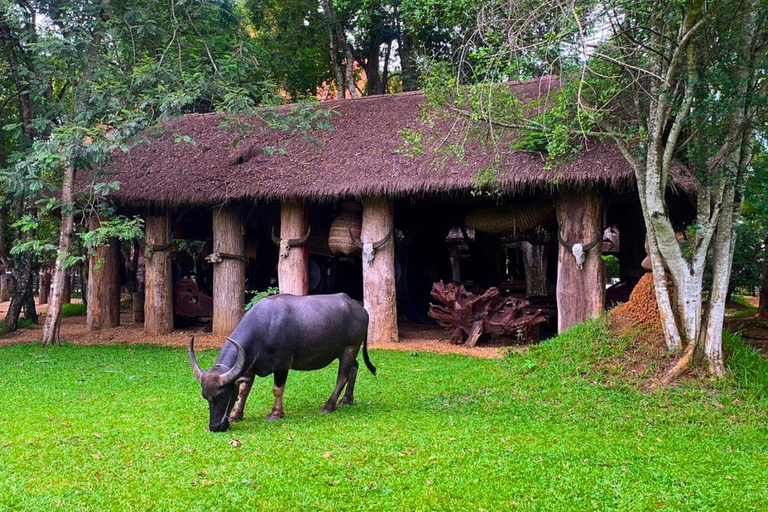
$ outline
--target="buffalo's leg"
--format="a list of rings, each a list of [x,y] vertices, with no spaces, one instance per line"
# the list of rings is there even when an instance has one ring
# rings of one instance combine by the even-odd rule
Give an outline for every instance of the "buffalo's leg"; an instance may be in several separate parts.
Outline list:
[[[268,421],[272,421],[280,419],[284,417],[282,398],[285,386],[287,380],[288,370],[276,370],[274,373],[274,379],[273,392],[275,399],[272,411],[268,414],[266,418]]]
[[[240,384],[238,395],[238,399],[230,415],[229,414],[230,421],[239,421],[243,419],[245,405],[253,384],[253,378],[248,379]]]
[[[350,371],[349,378],[346,386],[344,395],[339,403],[342,405],[349,405],[353,404],[354,400],[354,389],[359,365],[356,359]]]
[[[339,397],[344,387],[350,379],[352,369],[356,363],[357,347],[347,347],[340,358],[339,367],[336,385],[332,394],[321,409],[321,412],[326,413],[333,412],[336,408]]]

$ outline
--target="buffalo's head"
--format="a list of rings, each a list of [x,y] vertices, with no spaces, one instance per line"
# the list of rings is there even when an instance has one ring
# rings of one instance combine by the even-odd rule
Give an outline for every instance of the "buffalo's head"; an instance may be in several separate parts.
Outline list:
[[[209,423],[209,429],[214,432],[222,432],[227,431],[230,425],[229,415],[238,398],[239,381],[238,377],[243,369],[245,361],[245,352],[242,346],[228,337],[227,341],[233,344],[237,350],[237,360],[231,368],[218,364],[206,371],[201,370],[197,362],[194,351],[194,337],[191,338],[189,346],[189,359],[195,376],[202,386],[202,397],[208,401],[210,414]]]

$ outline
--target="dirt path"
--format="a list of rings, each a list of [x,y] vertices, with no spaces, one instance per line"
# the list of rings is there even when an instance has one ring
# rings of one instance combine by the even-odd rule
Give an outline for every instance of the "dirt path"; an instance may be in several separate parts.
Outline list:
[[[216,349],[221,347],[223,340],[199,329],[179,329],[168,335],[148,336],[143,331],[143,325],[134,323],[131,313],[123,313],[121,317],[121,327],[92,331],[87,329],[84,317],[63,318],[60,333],[62,339],[78,344],[89,345],[109,344],[179,346],[187,346],[191,337],[195,335],[195,347],[203,349]],[[506,352],[505,348],[481,346],[472,348],[460,345],[452,345],[440,341],[442,330],[433,326],[405,323],[400,325],[400,343],[372,343],[370,347],[376,349],[460,354],[480,358],[501,358]],[[0,338],[0,346],[21,343],[40,342],[41,328],[22,329]],[[2,308],[4,304],[7,312],[7,303],[1,303],[0,308],[0,315],[4,315]]]

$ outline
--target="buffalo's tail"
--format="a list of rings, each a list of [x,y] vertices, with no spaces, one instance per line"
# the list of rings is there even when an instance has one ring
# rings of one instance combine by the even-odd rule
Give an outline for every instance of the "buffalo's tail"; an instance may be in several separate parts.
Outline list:
[[[372,363],[369,357],[367,347],[367,334],[363,342],[363,359],[368,370],[374,375],[376,375],[376,367]]]

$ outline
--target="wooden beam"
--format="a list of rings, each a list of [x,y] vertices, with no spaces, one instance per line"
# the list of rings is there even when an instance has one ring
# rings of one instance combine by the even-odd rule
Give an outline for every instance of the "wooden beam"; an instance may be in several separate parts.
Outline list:
[[[562,239],[570,245],[579,243],[586,245],[597,239],[595,247],[586,253],[582,269],[578,269],[577,264],[571,250],[559,244],[557,282],[558,332],[563,332],[575,324],[600,315],[604,310],[605,281],[602,258],[602,190],[596,186],[578,190],[564,187],[557,190],[556,206],[558,225]]]
[[[242,257],[244,252],[244,240],[240,209],[236,207],[223,207],[213,209],[213,254],[222,254],[220,262],[213,263],[213,334],[220,337],[230,335],[239,322],[243,314],[245,287],[245,261],[234,256]]]
[[[115,238],[111,238],[108,244],[97,247],[89,259],[87,290],[87,326],[89,330],[96,330],[104,328],[116,327],[120,325],[120,284],[119,241]],[[89,220],[89,229],[94,230],[100,226],[99,219],[94,216]]]
[[[365,254],[362,261],[363,270],[364,305],[369,314],[368,341],[372,343],[381,342],[399,342],[397,318],[395,279],[395,237],[393,233],[387,242],[375,251],[372,263],[365,262]],[[390,233],[393,228],[393,203],[382,196],[375,196],[365,198],[364,204],[361,239],[364,243],[380,241]]]
[[[309,291],[308,264],[308,253],[306,243],[288,249],[287,256],[280,255],[278,265],[278,278],[280,293],[285,293],[297,295],[308,295]],[[303,203],[299,200],[286,200],[281,203],[281,222],[280,237],[282,241],[290,239],[300,239],[306,234],[308,225],[306,218],[306,212]]]
[[[144,331],[150,335],[158,335],[167,334],[173,331],[172,276],[171,271],[170,248],[163,248],[170,243],[170,222],[168,216],[154,216],[147,216],[145,227],[146,236],[145,255],[145,293],[144,316]]]

